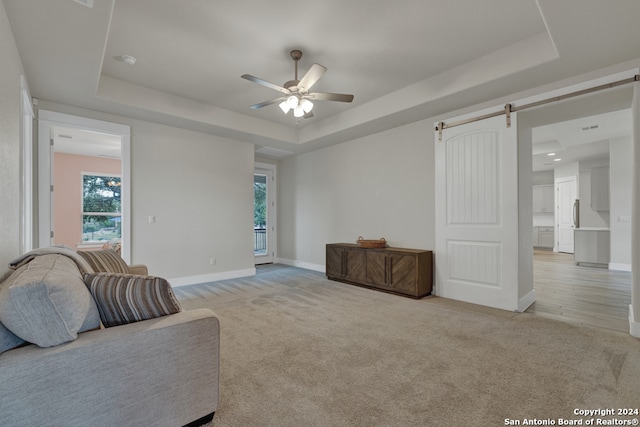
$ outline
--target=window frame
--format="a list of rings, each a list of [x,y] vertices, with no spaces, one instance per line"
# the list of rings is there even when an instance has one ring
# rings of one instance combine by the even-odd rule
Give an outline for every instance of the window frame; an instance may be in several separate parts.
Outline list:
[[[81,240],[80,245],[84,246],[100,244],[101,245],[112,239],[98,240],[85,240],[84,221],[84,216],[122,217],[122,175],[113,173],[91,172],[82,171],[81,174],[81,195],[80,199],[81,207]],[[119,178],[121,191],[120,192],[120,208],[119,212],[84,212],[85,202],[85,198],[84,185],[86,176],[96,177]],[[120,239],[122,239],[123,232],[121,227],[120,232]]]

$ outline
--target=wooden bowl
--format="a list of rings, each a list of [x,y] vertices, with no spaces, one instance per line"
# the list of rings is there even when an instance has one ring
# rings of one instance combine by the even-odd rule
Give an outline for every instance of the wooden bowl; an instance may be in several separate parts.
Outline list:
[[[386,242],[385,238],[381,238],[378,240],[366,240],[361,236],[358,237],[357,243],[360,247],[367,248],[382,248],[386,247]]]

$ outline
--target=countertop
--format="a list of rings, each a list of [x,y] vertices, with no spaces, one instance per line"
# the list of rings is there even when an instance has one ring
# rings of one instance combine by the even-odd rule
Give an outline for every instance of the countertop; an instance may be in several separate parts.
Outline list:
[[[575,228],[575,231],[610,231],[610,229],[609,228],[595,227],[581,227],[579,228]]]

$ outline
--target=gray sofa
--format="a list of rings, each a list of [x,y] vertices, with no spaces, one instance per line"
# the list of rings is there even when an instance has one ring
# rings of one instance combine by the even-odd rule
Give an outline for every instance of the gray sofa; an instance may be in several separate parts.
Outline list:
[[[28,341],[21,346],[0,348],[0,412],[3,426],[163,426],[173,427],[202,424],[210,420],[219,405],[219,320],[212,311],[204,309],[187,311],[175,310],[173,314],[149,314],[145,320],[128,319],[128,323],[104,328],[105,323],[114,322],[114,318],[109,318],[109,309],[99,292],[105,289],[110,292],[118,286],[148,286],[161,285],[172,296],[170,288],[162,279],[123,273],[81,271],[90,268],[73,255],[75,272],[69,267],[68,254],[47,254],[25,262],[18,260],[13,273],[0,284],[0,316],[5,344],[9,338]],[[41,333],[35,330],[33,318],[47,309],[39,301],[41,294],[56,311],[42,328],[56,323],[61,304],[56,296],[67,291],[60,288],[74,282],[73,298],[65,295],[65,301],[72,299],[74,309],[60,315],[64,331]],[[19,315],[32,308],[25,308],[19,296],[25,285],[29,305],[32,301],[36,308],[26,316]],[[82,278],[86,296],[77,284],[78,276]],[[51,287],[50,281],[65,282]],[[77,311],[87,312],[78,318]],[[99,311],[100,319],[95,318]]]

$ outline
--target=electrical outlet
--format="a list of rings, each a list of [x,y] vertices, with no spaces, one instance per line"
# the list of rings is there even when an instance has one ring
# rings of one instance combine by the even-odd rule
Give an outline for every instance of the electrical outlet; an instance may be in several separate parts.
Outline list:
[[[215,265],[216,263],[216,258],[210,258],[210,265]]]

